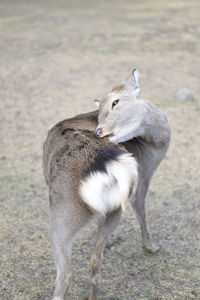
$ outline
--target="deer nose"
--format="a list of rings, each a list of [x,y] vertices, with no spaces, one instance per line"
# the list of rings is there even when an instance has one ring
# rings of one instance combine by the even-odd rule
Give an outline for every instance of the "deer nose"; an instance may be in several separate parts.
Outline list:
[[[95,135],[98,139],[99,138],[101,133],[102,133],[102,129],[101,128],[97,128],[95,131]]]

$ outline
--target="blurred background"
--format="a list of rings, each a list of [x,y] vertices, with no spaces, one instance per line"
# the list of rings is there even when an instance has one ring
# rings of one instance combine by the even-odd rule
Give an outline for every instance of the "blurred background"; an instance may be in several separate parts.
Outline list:
[[[124,216],[113,237],[114,245],[106,250],[100,283],[101,299],[125,300],[132,299],[143,300],[200,299],[200,253],[200,198],[199,172],[200,162],[200,41],[200,0],[155,1],[157,0],[112,0],[108,1],[76,0],[25,0],[0,0],[0,147],[0,159],[1,251],[0,298],[6,300],[40,300],[51,299],[54,284],[55,272],[48,234],[48,195],[42,172],[42,145],[49,129],[60,120],[95,109],[93,99],[102,97],[111,90],[113,86],[126,78],[133,68],[138,68],[140,72],[141,97],[148,99],[168,113],[172,129],[172,142],[166,158],[160,166],[151,184],[147,198],[147,214],[149,226],[153,236],[161,245],[160,253],[151,256],[142,251],[139,227],[135,215],[131,212]],[[86,231],[84,238],[75,244],[74,257],[74,279],[70,287],[68,299],[83,299],[87,294],[89,283],[89,259],[94,240],[95,228]]]

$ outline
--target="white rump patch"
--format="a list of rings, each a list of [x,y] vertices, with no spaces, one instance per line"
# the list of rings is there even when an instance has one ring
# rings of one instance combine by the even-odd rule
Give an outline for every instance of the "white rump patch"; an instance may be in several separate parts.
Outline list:
[[[131,191],[135,192],[137,184],[138,175],[137,168],[137,163],[135,159],[128,153],[118,155],[117,160],[106,163],[106,173],[100,172],[99,171],[93,172],[81,182],[79,191],[80,195],[84,202],[90,206],[94,210],[103,215],[116,209],[121,206],[122,210],[125,211],[127,202]]]

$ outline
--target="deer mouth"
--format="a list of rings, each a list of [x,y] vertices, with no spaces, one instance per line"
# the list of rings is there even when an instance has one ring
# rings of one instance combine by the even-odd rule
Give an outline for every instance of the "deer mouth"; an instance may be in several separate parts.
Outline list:
[[[113,137],[115,135],[112,133],[108,133],[110,134],[107,134],[103,136],[100,137],[103,138],[108,137],[106,138],[111,137]]]
[[[107,134],[98,136],[98,138],[102,139],[105,138],[111,138],[115,135],[113,133],[109,133]]]
[[[103,130],[102,128],[97,128],[95,131],[95,135],[98,139],[99,138],[111,137],[115,134],[111,133],[105,133],[104,135]]]

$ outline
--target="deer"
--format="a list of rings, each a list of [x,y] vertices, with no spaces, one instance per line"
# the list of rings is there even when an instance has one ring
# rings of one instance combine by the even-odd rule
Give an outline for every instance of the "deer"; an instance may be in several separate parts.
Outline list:
[[[115,87],[104,97],[100,100],[95,100],[98,110],[78,115],[57,123],[49,132],[43,146],[43,166],[44,176],[49,189],[50,211],[50,236],[57,273],[53,300],[63,300],[66,295],[72,273],[71,257],[73,242],[86,226],[91,226],[92,222],[97,222],[98,226],[96,240],[91,259],[91,288],[88,300],[98,300],[98,284],[97,277],[102,263],[104,250],[109,240],[129,202],[135,211],[141,228],[143,248],[152,253],[159,251],[159,245],[152,240],[146,224],[145,199],[152,176],[166,153],[169,146],[171,131],[167,114],[149,101],[139,98],[139,71],[134,68],[128,78]]]

